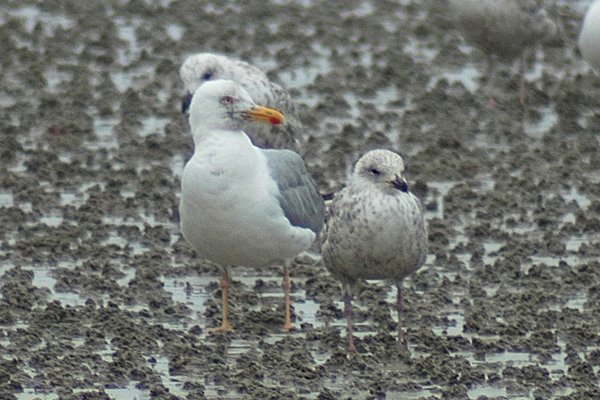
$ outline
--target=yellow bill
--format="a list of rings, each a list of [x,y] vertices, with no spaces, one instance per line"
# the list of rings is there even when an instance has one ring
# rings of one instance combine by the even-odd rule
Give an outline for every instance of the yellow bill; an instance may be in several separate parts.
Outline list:
[[[279,125],[285,121],[284,115],[275,110],[260,106],[258,106],[251,110],[243,111],[242,114],[247,115],[250,119],[255,120],[261,121],[269,123],[273,125]]]

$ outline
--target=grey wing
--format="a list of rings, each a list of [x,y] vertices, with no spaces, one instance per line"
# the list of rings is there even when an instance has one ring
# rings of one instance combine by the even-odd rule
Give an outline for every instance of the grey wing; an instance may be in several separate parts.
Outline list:
[[[267,160],[271,177],[277,182],[280,193],[279,201],[285,215],[290,221],[292,225],[309,229],[318,234],[323,227],[325,219],[325,205],[316,185],[308,173],[303,160],[297,153],[289,150],[269,150],[263,150]]]

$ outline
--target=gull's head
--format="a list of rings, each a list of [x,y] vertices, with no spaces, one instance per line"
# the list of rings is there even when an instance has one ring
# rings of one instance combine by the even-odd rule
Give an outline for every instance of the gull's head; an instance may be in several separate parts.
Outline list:
[[[227,65],[231,64],[231,60],[224,56],[210,53],[199,53],[187,58],[180,69],[180,76],[184,84],[187,94],[182,103],[182,113],[188,113],[192,97],[199,86],[208,81],[231,78],[227,72]]]
[[[401,156],[389,150],[372,150],[361,157],[355,166],[353,178],[355,182],[374,186],[387,193],[408,192],[408,186],[404,176],[405,168],[403,160]]]
[[[231,73],[227,71],[232,68],[233,61],[226,57],[221,55],[209,53],[199,53],[187,58],[180,68],[180,76],[185,85],[185,89],[190,93],[193,94],[199,86],[205,82],[213,80],[226,79],[230,78]]]
[[[190,125],[194,136],[206,132],[214,130],[242,130],[244,125],[249,121],[259,121],[275,125],[284,123],[284,116],[278,111],[256,105],[248,93],[241,87],[231,80],[216,80],[207,82],[199,87],[194,94],[190,106]]]

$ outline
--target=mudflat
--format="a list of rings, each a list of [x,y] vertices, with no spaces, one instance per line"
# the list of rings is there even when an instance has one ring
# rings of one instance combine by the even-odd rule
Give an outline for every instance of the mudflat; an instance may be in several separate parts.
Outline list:
[[[236,399],[587,399],[599,397],[600,257],[600,78],[580,58],[576,45],[583,9],[563,7],[561,37],[533,54],[526,77],[526,107],[520,103],[517,67],[502,66],[496,78],[497,108],[486,109],[485,56],[463,42],[443,1],[268,1],[263,3],[206,1],[83,1],[3,2],[0,24],[0,399]],[[225,334],[205,333],[220,323],[219,267],[197,257],[178,231],[178,207],[181,171],[193,148],[188,123],[180,111],[184,88],[177,71],[187,55],[205,50],[250,61],[291,92],[303,112],[305,159],[324,193],[340,189],[358,156],[375,147],[400,151],[407,162],[410,189],[424,202],[429,233],[429,254],[425,265],[404,281],[404,348],[396,347],[394,290],[383,281],[363,284],[354,302],[356,356],[348,353],[340,285],[322,267],[318,250],[298,257],[292,270],[293,332],[281,332],[284,318],[280,267],[232,269],[231,322],[235,330]]]

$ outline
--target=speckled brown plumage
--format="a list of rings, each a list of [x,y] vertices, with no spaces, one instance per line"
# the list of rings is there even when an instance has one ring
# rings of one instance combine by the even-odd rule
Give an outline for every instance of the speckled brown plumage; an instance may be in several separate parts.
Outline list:
[[[385,150],[374,150],[364,155],[356,164],[350,184],[335,196],[329,208],[328,221],[323,238],[322,256],[324,264],[331,274],[344,283],[344,296],[351,352],[355,350],[352,337],[350,291],[352,287],[358,280],[373,279],[386,279],[396,284],[398,291],[398,308],[399,318],[398,333],[399,345],[402,339],[402,305],[401,284],[404,278],[418,269],[425,261],[427,250],[427,236],[421,203],[410,191],[403,175],[404,165],[401,157],[395,153]]]

